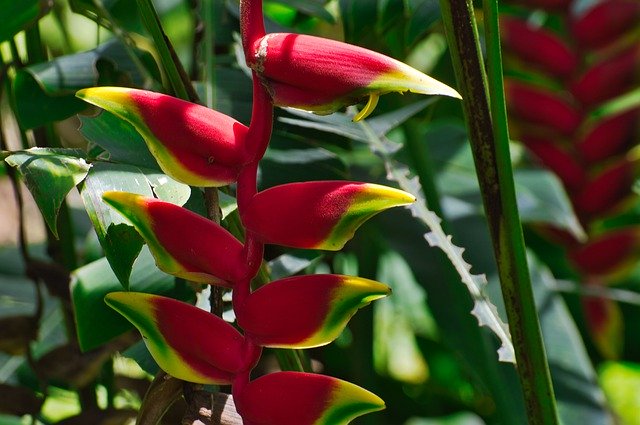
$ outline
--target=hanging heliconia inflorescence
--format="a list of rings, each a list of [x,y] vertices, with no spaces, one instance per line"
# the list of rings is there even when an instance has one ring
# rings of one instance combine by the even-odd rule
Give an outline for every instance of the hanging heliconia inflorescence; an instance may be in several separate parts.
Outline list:
[[[205,384],[231,384],[236,407],[246,425],[277,425],[346,424],[357,416],[384,408],[384,402],[377,396],[353,384],[323,375],[299,372],[276,372],[251,380],[250,372],[260,359],[262,347],[305,348],[325,345],[337,338],[358,309],[391,292],[383,283],[357,277],[327,274],[294,277],[277,280],[252,292],[250,284],[262,263],[264,244],[339,251],[364,221],[387,208],[411,204],[415,199],[410,194],[393,188],[367,183],[336,181],[302,182],[282,185],[257,193],[257,166],[270,140],[274,105],[295,107],[319,113],[330,113],[342,107],[369,99],[355,120],[363,119],[373,111],[379,95],[392,91],[459,96],[455,90],[402,63],[375,52],[335,41],[295,34],[265,34],[261,1],[240,1],[241,31],[247,63],[253,71],[253,113],[249,128],[222,113],[165,95],[127,88],[104,87],[81,90],[77,96],[133,124],[166,174],[186,184],[208,187],[237,183],[238,210],[245,232],[244,245],[221,226],[177,205],[125,192],[105,192],[103,200],[123,215],[143,236],[161,271],[195,282],[223,286],[233,290],[233,306],[241,332],[222,319],[189,304],[156,295],[127,292],[109,293],[105,301],[137,327],[157,364],[168,373],[186,381]]]
[[[607,103],[638,87],[638,70],[640,66],[640,3],[636,0],[605,0],[594,2],[584,2],[576,0],[517,1],[526,8],[513,7],[512,13],[502,15],[502,36],[507,58],[506,75],[510,76],[506,83],[507,102],[511,111],[514,134],[542,164],[557,174],[563,183],[587,235],[586,241],[578,241],[570,235],[547,229],[547,234],[566,248],[569,260],[584,283],[606,285],[627,277],[640,251],[640,226],[624,224],[606,224],[607,219],[623,214],[636,196],[633,189],[638,173],[639,158],[637,154],[639,112],[637,107],[606,108]],[[615,301],[603,298],[583,297],[585,316],[595,343],[605,357],[616,358],[621,350],[623,332],[621,314]],[[550,24],[542,26],[540,21],[523,19],[524,15],[534,16],[532,7],[544,10]]]

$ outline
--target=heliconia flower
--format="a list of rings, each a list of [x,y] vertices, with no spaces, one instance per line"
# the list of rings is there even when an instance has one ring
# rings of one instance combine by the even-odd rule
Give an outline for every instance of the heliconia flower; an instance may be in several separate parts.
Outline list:
[[[392,207],[410,204],[416,200],[412,195],[400,190],[375,184],[340,181],[316,181],[287,184],[273,187],[259,193],[240,211],[243,224],[259,240],[264,243],[303,248],[333,250],[340,250],[362,223],[379,212]]]
[[[631,188],[637,177],[637,160],[632,160],[624,159],[617,162],[594,177],[586,184],[580,192],[571,197],[577,212],[582,215],[587,216],[596,216],[606,214],[622,205],[623,201],[627,200],[632,193]]]
[[[298,276],[272,282],[251,293],[244,304],[236,309],[238,324],[243,330],[246,338],[261,346],[287,348],[309,348],[328,344],[340,335],[349,320],[358,310],[373,301],[386,296],[390,293],[390,288],[382,283],[358,277],[326,274]]]
[[[593,340],[601,355],[608,359],[618,359],[623,349],[624,329],[624,321],[619,306],[612,300],[603,298],[585,297],[582,302],[587,324]]]
[[[561,180],[567,189],[572,191],[581,189],[587,180],[587,174],[584,167],[568,152],[561,147],[548,140],[530,136],[523,136],[522,140],[530,151],[548,168],[556,174]]]
[[[148,91],[118,87],[94,87],[77,91],[77,96],[86,101],[102,108],[131,123],[142,136],[151,152],[164,172],[179,181],[196,186],[222,186],[235,182],[243,162],[243,145],[247,127],[230,117],[205,107],[163,94]]]
[[[363,99],[368,98],[368,102],[362,111],[354,117],[354,122],[366,118],[376,106],[379,95],[391,92],[410,92],[431,95],[442,95],[461,98],[455,90],[440,82],[401,62],[376,52],[360,47],[337,41],[307,35],[283,33],[271,33],[257,40],[251,48],[252,54],[247,57],[249,66],[262,77],[275,105],[298,108],[321,114],[329,114],[343,107],[357,103]]]
[[[544,89],[535,87],[522,83],[511,80],[505,82],[505,88],[507,100],[507,105],[511,113],[518,117],[536,125],[552,129],[564,135],[571,135],[578,127],[582,119],[582,115],[578,109],[568,101],[561,97]]]
[[[348,382],[323,375],[297,372],[278,372],[263,376],[247,384],[238,394],[234,394],[234,399],[238,412],[242,417],[245,425],[346,425],[355,418],[364,414],[384,409],[384,401],[374,394]]]
[[[640,16],[640,3],[636,0],[609,0],[605,1],[597,2],[584,13],[579,15],[572,23],[571,27],[573,33],[579,42],[589,47],[600,47],[612,41],[617,38],[626,31],[636,27]]]
[[[637,264],[637,257],[640,252],[640,227],[626,227],[621,229],[613,230],[592,239],[587,243],[569,250],[569,259],[576,269],[583,275],[596,276],[602,280],[610,281],[614,280],[619,276],[625,275],[628,270]]]
[[[246,267],[242,252],[243,248],[242,244],[226,230],[217,224],[195,213],[171,203],[130,193],[110,191],[104,193],[103,199],[131,222],[145,240],[156,261],[157,266],[164,272],[195,282],[231,287],[232,283],[246,275]]]
[[[576,143],[576,148],[584,160],[594,163],[599,162],[623,152],[631,139],[638,115],[638,110],[636,110],[605,118],[595,123],[587,129],[583,135]]]
[[[634,47],[612,58],[607,58],[589,68],[584,74],[571,84],[571,92],[578,100],[587,105],[594,105],[622,94],[632,86],[637,69],[640,62],[640,48]]]
[[[502,38],[504,46],[529,64],[533,64],[554,75],[561,77],[567,77],[572,74],[578,64],[578,58],[565,42],[548,30],[535,27],[520,19],[502,18],[501,22]]]
[[[523,5],[536,7],[549,10],[550,9],[563,10],[567,8],[571,2],[571,0],[517,0],[513,3],[518,3]]]
[[[194,383],[211,384],[230,384],[238,373],[248,370],[255,365],[260,356],[260,349],[247,343],[243,336],[232,326],[220,318],[196,307],[173,299],[150,294],[130,292],[113,292],[106,295],[105,300],[107,304],[128,319],[140,332],[151,354],[161,368],[171,375]]]

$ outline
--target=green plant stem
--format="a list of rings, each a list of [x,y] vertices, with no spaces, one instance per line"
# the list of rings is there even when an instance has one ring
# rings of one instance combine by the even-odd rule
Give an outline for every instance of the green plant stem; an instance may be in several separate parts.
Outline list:
[[[175,95],[184,100],[197,101],[197,96],[171,44],[162,27],[159,17],[151,0],[137,0],[139,11],[145,26],[151,35],[153,39],[160,58],[162,67]]]
[[[487,85],[482,63],[472,2],[468,0],[440,0],[443,19],[459,88],[463,97],[463,107],[490,232],[517,362],[517,367],[529,420],[533,424],[558,424],[557,410],[549,370],[533,296],[520,220],[518,213],[507,137],[499,130],[497,134],[502,138],[496,138],[488,102]],[[493,102],[501,102],[498,93]],[[492,60],[499,60],[493,52]],[[498,114],[495,119],[506,119]],[[489,43],[496,42],[493,36]],[[494,45],[490,49],[500,48]]]
[[[215,6],[213,0],[203,0],[202,4],[205,27],[205,32],[203,44],[205,62],[204,66],[205,86],[205,97],[206,105],[210,108],[215,108],[216,104],[216,89],[215,56],[214,52],[215,46],[215,31],[214,26],[215,18],[214,14],[215,10]]]

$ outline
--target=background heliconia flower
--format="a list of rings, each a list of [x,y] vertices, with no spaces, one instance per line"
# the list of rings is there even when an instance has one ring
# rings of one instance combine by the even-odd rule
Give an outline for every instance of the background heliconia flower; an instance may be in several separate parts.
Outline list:
[[[246,266],[242,252],[244,246],[227,231],[217,224],[195,213],[171,203],[130,193],[129,192],[104,192],[103,199],[131,222],[145,240],[159,268],[165,272],[194,282],[220,285],[229,287],[246,274]]]
[[[259,358],[260,350],[249,346],[243,336],[229,324],[220,318],[196,307],[173,299],[149,294],[130,292],[111,292],[105,298],[106,303],[125,317],[138,328],[150,352],[160,367],[172,376],[192,382],[206,384],[230,384],[238,373],[253,367]]]
[[[624,322],[620,308],[615,301],[606,298],[584,297],[582,301],[587,323],[591,332],[593,340],[599,351],[605,358],[614,359],[619,358],[622,351],[624,338]]]
[[[578,66],[578,58],[562,39],[547,29],[538,27],[526,21],[519,19],[502,17],[501,21],[502,39],[505,47],[513,51],[523,60],[527,61],[527,65],[535,65],[550,73],[564,78],[570,76]]]
[[[246,337],[261,346],[288,348],[309,348],[328,344],[340,335],[349,320],[358,310],[373,301],[388,295],[391,289],[382,283],[358,277],[325,274],[292,277],[272,282],[253,292],[242,305],[237,308],[236,313],[238,324],[244,331]]]
[[[340,181],[316,181],[287,184],[273,187],[257,194],[241,213],[243,223],[248,230],[254,233],[257,238],[264,243],[303,248],[334,250],[340,250],[362,223],[379,212],[392,207],[410,204],[416,200],[413,196],[401,190],[375,184]]]
[[[163,171],[177,180],[193,186],[222,186],[235,182],[244,161],[243,144],[248,128],[231,117],[205,107],[163,94],[141,90],[118,87],[95,87],[77,91],[77,96],[114,114],[132,124],[141,135]]]
[[[234,400],[245,425],[345,425],[355,418],[364,414],[384,409],[384,401],[372,393],[348,382],[322,375],[296,372],[278,372],[263,376],[247,384],[238,394],[234,394]]]
[[[601,280],[609,281],[617,276],[625,276],[636,263],[637,256],[640,251],[640,227],[624,227],[593,238],[588,242],[569,250],[569,257],[572,263],[580,273],[590,276],[596,276]]]
[[[369,98],[367,105],[353,120],[357,121],[366,118],[375,108],[379,95],[391,92],[409,92],[432,95],[442,95],[460,98],[458,92],[444,84],[401,62],[376,52],[364,48],[333,40],[306,35],[283,33],[272,33],[267,35],[256,42],[253,47],[253,55],[248,57],[249,65],[262,77],[275,105],[291,107],[312,111],[321,114],[329,114],[343,107],[357,103],[365,98]]]

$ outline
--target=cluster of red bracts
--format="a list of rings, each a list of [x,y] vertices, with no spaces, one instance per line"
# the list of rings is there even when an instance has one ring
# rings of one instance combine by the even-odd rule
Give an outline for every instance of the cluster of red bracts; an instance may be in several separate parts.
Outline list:
[[[640,232],[637,226],[605,230],[599,224],[603,219],[623,212],[636,195],[631,191],[639,170],[639,160],[632,147],[637,144],[639,110],[627,110],[607,115],[591,114],[600,105],[626,93],[637,85],[640,66],[640,52],[637,29],[640,24],[640,2],[633,0],[605,0],[581,9],[575,0],[538,0],[526,3],[556,13],[567,26],[561,31],[557,31],[511,16],[502,16],[503,41],[508,57],[507,75],[529,76],[508,78],[505,84],[508,104],[516,136],[542,164],[557,174],[566,188],[578,216],[587,231],[588,239],[581,242],[566,236],[553,238],[566,247],[569,259],[586,284],[606,284],[615,282],[627,275],[640,250]],[[614,302],[600,298],[584,298],[585,314],[595,342],[605,356],[615,357],[621,345],[622,332],[620,314]],[[557,235],[557,231],[549,231],[549,235]]]
[[[257,164],[270,140],[274,104],[327,113],[368,98],[368,103],[356,119],[362,119],[372,112],[379,95],[396,90],[459,97],[455,90],[398,61],[359,47],[314,37],[290,34],[264,34],[261,1],[241,1],[241,25],[247,61],[254,71],[254,100],[252,120],[249,128],[227,116],[204,107],[158,93],[126,88],[104,87],[81,90],[77,96],[133,124],[164,172],[181,182],[201,187],[237,184],[238,211],[246,232],[244,244],[221,226],[177,205],[131,193],[105,192],[102,199],[128,219],[145,240],[161,271],[198,283],[224,286],[233,290],[233,306],[240,331],[222,319],[186,303],[151,294],[120,292],[108,294],[105,301],[137,327],[156,362],[169,374],[191,382],[207,384],[231,384],[236,406],[246,425],[279,425],[344,424],[362,414],[384,408],[384,402],[372,393],[347,382],[326,376],[299,372],[276,372],[251,381],[250,372],[260,359],[262,347],[307,348],[328,344],[337,338],[358,309],[391,292],[387,285],[363,278],[331,274],[299,276],[278,280],[252,291],[250,284],[262,262],[264,243],[299,248],[340,250],[364,221],[383,210],[413,202],[414,196],[393,188],[367,183],[336,181],[301,182],[277,186],[261,192],[256,192]]]

